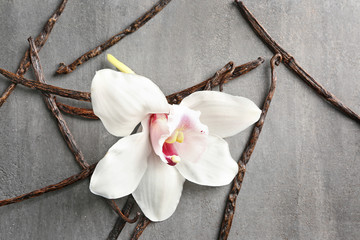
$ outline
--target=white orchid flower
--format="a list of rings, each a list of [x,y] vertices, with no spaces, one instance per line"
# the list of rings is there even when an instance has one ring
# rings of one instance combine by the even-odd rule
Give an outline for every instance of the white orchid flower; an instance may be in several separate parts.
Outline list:
[[[152,221],[161,221],[170,217],[175,211],[181,196],[184,181],[188,180],[197,184],[209,186],[221,186],[229,184],[238,172],[238,166],[231,156],[227,142],[221,138],[235,135],[257,121],[262,111],[249,99],[218,92],[208,91],[196,92],[183,99],[180,105],[169,105],[163,93],[152,81],[145,77],[130,73],[124,73],[108,69],[98,70],[92,82],[91,91],[93,110],[100,119],[109,133],[122,138],[110,148],[105,156],[99,161],[91,178],[90,189],[92,193],[111,199],[121,198],[131,193],[145,215]],[[142,126],[142,132],[131,135],[130,134],[140,121]]]

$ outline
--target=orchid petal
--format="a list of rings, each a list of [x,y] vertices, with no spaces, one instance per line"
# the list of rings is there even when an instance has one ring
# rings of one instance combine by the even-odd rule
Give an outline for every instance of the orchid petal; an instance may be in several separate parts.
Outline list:
[[[151,113],[169,113],[169,106],[164,95],[158,87],[150,80],[140,75],[123,73],[108,69],[102,69],[104,70],[97,71],[93,79],[91,89],[91,96],[94,113],[99,117],[107,130],[112,134],[116,136],[125,136],[129,135],[138,123]]]
[[[90,182],[90,188],[91,192],[109,199],[113,199],[122,197],[132,193],[137,187],[147,168],[147,162],[146,160],[151,151],[151,147],[147,131],[125,137],[121,139],[111,147],[103,159],[100,160],[95,169]]]
[[[197,184],[211,186],[221,186],[229,184],[234,178],[238,171],[238,165],[233,159],[230,154],[228,145],[226,141],[219,137],[210,135],[208,137],[208,144],[206,150],[202,155],[201,159],[194,161],[191,159],[184,159],[179,163],[175,166],[184,177],[188,180]]]
[[[196,92],[183,99],[180,105],[186,106],[190,108],[201,112],[200,121],[209,127],[209,134],[216,135],[224,138],[235,135],[248,127],[257,121],[260,117],[261,111],[252,101],[246,98],[237,96],[233,96],[225,93],[212,91],[203,91],[201,92]]]
[[[133,194],[134,198],[146,217],[147,217],[152,221],[162,221],[170,217],[175,211],[180,199],[185,179],[179,173],[176,168],[172,167],[161,161],[159,157],[154,153],[150,155],[148,162],[148,167],[138,187]]]

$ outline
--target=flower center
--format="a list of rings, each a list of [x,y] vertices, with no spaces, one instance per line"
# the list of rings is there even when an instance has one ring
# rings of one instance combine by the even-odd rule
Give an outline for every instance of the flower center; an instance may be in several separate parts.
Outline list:
[[[203,135],[207,135],[208,130],[206,125],[201,124],[200,119],[199,121],[200,112],[195,111],[183,106],[175,105],[171,105],[169,113],[164,113],[152,114],[150,117],[150,135],[152,146],[154,151],[161,159],[164,162],[171,166],[174,166],[181,161],[190,161],[198,159],[201,155],[205,148],[202,146],[206,145],[206,139]],[[193,153],[194,157],[188,157]]]
[[[167,138],[165,142],[171,144],[177,142],[182,143],[184,140],[184,134],[182,130],[175,130],[171,136]]]
[[[174,166],[175,165],[181,161],[181,159],[178,155],[177,151],[174,145],[175,142],[182,143],[184,140],[184,134],[182,130],[180,129],[179,131],[178,129],[174,131],[171,136],[166,139],[163,145],[163,147],[162,149],[165,156],[165,158],[170,166]]]

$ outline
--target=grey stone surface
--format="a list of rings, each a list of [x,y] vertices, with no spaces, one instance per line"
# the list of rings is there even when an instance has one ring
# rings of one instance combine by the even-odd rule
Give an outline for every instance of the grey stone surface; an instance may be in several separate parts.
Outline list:
[[[278,87],[261,136],[249,165],[237,205],[236,213],[229,239],[360,239],[360,128],[358,124],[338,112],[320,98],[283,65],[278,70]],[[174,0],[157,16],[136,33],[127,37],[108,51],[120,59],[139,73],[153,79],[167,95],[204,80],[229,61],[240,64],[263,56],[268,60],[256,70],[225,86],[225,92],[250,98],[260,106],[268,87],[270,74],[269,63],[272,54],[255,35],[230,0],[222,1],[194,1]],[[360,113],[360,83],[359,79],[360,57],[360,2],[356,0],[342,1],[287,0],[283,1],[258,0],[244,2],[274,38],[316,79],[356,112]],[[0,110],[0,199],[12,197],[59,181],[79,171],[40,95],[35,91],[19,86]],[[79,90],[88,91],[95,71],[109,66],[102,55],[90,61],[71,74],[59,77],[53,75],[59,62],[69,63],[77,57],[119,31],[152,6],[155,1],[114,1],[70,1],[40,54],[48,82],[55,85]],[[0,239],[106,239],[117,217],[103,200],[89,192],[87,179],[68,188],[30,200],[0,208]],[[180,203],[174,215],[167,221],[149,225],[141,239],[171,240],[200,239],[216,239],[229,186],[216,188],[205,187],[186,182]],[[0,67],[14,72],[26,48],[29,35],[35,37],[60,1],[38,1],[0,0]],[[92,163],[97,162],[117,139],[108,134],[99,121],[90,121],[66,116],[67,121],[87,160]],[[228,140],[233,158],[238,158],[250,134],[250,129]],[[135,225],[127,225],[118,239],[129,239]],[[0,91],[10,83],[0,76]],[[90,106],[76,101],[63,100],[78,106]],[[26,77],[35,78],[30,70]]]

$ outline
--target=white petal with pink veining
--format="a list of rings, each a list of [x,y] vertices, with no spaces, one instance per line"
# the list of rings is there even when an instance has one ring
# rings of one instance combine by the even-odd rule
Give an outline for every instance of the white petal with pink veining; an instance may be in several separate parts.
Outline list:
[[[169,106],[164,95],[158,87],[150,80],[142,76],[134,74],[128,74],[107,69],[104,69],[97,72],[93,79],[91,89],[91,99],[94,112],[101,120],[107,130],[112,134],[116,136],[126,136],[130,134],[137,124],[143,120],[149,113],[169,113]]]
[[[252,101],[246,98],[237,96],[233,96],[225,93],[212,91],[203,91],[194,93],[184,99],[180,104],[201,112],[200,119],[201,122],[209,127],[209,134],[216,135],[222,137],[227,137],[232,136],[247,128],[259,119],[261,111]]]
[[[228,145],[226,141],[219,137],[210,135],[208,137],[208,144],[206,150],[202,155],[201,159],[195,162],[190,159],[185,158],[179,163],[175,166],[179,171],[186,179],[190,181],[201,185],[214,186],[221,186],[229,184],[234,178],[238,171],[238,165],[233,159],[230,154]]]
[[[134,198],[141,209],[148,218],[153,221],[162,221],[170,217],[175,211],[180,199],[185,179],[181,175],[176,168],[172,167],[161,161],[159,157],[154,153],[148,158],[148,167],[138,187],[133,194]]]

